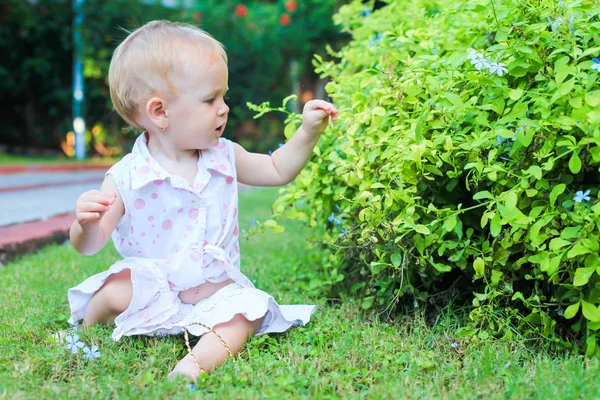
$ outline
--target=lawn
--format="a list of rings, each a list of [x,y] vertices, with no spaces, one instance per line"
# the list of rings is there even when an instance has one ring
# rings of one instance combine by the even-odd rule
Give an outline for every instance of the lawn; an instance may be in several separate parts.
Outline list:
[[[118,342],[110,340],[111,327],[97,326],[81,334],[84,342],[98,345],[101,357],[92,361],[84,360],[81,353],[74,355],[49,338],[50,334],[67,326],[67,290],[92,274],[101,271],[119,257],[111,245],[95,256],[83,258],[68,245],[55,245],[17,260],[0,270],[0,280],[5,284],[0,293],[0,398],[174,398],[316,398],[320,399],[349,398],[468,399],[473,398],[550,399],[600,398],[599,362],[572,355],[550,354],[528,347],[521,340],[476,342],[454,340],[453,335],[461,324],[460,310],[447,308],[432,327],[418,314],[411,316],[399,316],[394,323],[384,323],[360,310],[360,302],[326,299],[322,294],[324,252],[306,245],[312,231],[295,221],[287,221],[284,234],[265,233],[242,240],[242,269],[259,287],[275,296],[281,304],[317,304],[318,308],[309,324],[278,335],[260,336],[252,339],[241,356],[225,364],[191,391],[184,381],[170,382],[165,376],[185,353],[182,337],[127,337]],[[247,228],[255,215],[259,221],[268,218],[270,205],[277,195],[276,189],[262,189],[241,194],[240,228]]]

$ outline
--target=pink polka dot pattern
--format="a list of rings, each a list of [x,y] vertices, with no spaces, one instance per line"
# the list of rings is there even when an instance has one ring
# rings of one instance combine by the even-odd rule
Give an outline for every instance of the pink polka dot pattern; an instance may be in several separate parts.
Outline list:
[[[173,222],[170,220],[165,220],[162,225],[162,228],[165,230],[171,230],[173,227]]]
[[[134,207],[135,209],[140,210],[144,209],[145,205],[145,201],[143,199],[139,198],[138,199],[134,201]]]

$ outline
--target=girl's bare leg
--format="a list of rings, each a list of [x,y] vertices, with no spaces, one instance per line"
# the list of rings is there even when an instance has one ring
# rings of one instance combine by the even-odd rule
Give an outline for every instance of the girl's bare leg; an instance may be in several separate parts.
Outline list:
[[[250,337],[259,330],[263,320],[263,318],[253,321],[249,321],[241,314],[236,314],[232,320],[215,326],[214,330],[220,335],[230,348],[233,354],[238,354]],[[229,354],[219,339],[211,331],[202,336],[192,351],[199,363],[206,372],[210,372],[227,360]],[[199,376],[201,372],[195,363],[192,357],[188,354],[179,362],[169,375],[171,379],[180,374],[187,376],[194,380]]]
[[[90,325],[96,323],[114,323],[115,318],[120,314],[126,310],[130,303],[133,295],[133,290],[131,280],[131,272],[128,268],[116,274],[112,275],[107,279],[102,287],[94,294],[89,303],[84,318],[84,326]]]

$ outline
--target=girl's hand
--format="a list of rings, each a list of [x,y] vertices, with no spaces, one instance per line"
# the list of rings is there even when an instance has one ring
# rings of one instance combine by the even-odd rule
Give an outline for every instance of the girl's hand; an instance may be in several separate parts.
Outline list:
[[[77,221],[84,231],[97,228],[103,215],[109,210],[111,205],[115,202],[116,197],[116,193],[105,193],[98,190],[92,190],[82,194],[78,199],[76,203],[76,219]]]
[[[334,122],[337,118],[338,111],[333,104],[322,100],[310,100],[304,106],[302,118],[302,127],[305,132],[310,135],[320,135],[327,127],[329,120],[329,115]]]

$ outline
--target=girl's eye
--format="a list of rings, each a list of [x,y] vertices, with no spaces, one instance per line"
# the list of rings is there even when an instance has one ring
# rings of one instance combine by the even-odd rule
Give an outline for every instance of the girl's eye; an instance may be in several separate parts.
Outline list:
[[[213,98],[206,101],[209,104],[213,104],[216,99],[217,98]],[[228,100],[229,98],[229,96],[225,96],[224,99],[224,100]]]

